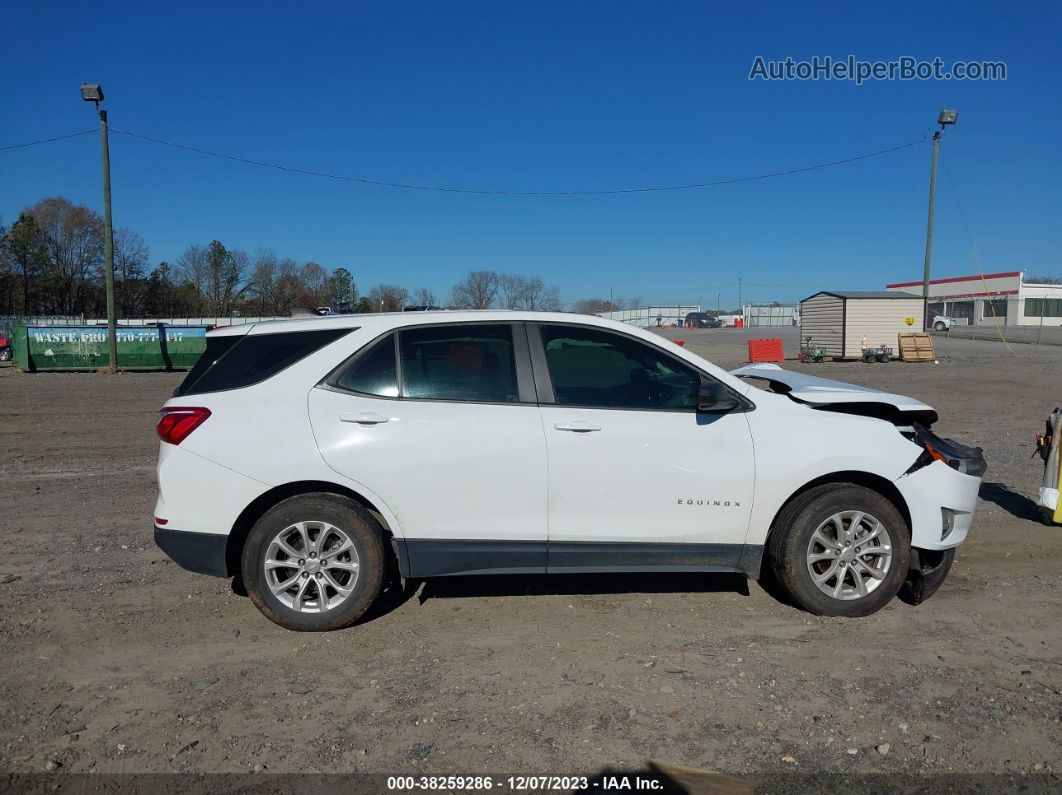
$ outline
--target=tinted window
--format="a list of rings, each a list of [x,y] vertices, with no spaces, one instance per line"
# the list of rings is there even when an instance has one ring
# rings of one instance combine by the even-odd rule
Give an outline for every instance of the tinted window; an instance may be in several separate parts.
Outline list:
[[[510,402],[518,400],[511,329],[508,325],[457,325],[404,330],[399,333],[403,397],[496,402]]]
[[[335,382],[338,387],[366,394],[390,397],[397,397],[399,393],[396,374],[395,342],[394,336],[389,334],[377,343],[365,354],[357,359]]]
[[[234,337],[218,337],[219,340],[231,339],[235,340],[222,355],[213,358],[202,371],[198,378],[193,379],[198,363],[174,395],[196,394],[244,387],[261,382],[338,338],[354,330],[349,328],[265,334],[250,334]],[[208,336],[208,353],[210,350],[210,340]]]
[[[591,329],[556,326],[545,326],[540,329],[556,403],[561,404],[614,408],[657,409],[687,409],[696,407],[700,377],[697,372],[648,345],[620,335]]]
[[[223,336],[213,337],[207,336],[206,349],[199,357],[182,382],[173,393],[175,397],[187,394],[189,390],[202,376],[210,368],[242,338],[241,336]]]

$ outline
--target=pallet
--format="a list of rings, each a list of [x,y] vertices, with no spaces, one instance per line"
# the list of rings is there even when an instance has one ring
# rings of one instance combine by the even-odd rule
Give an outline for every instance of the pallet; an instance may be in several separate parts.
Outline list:
[[[921,332],[917,333],[898,333],[898,343],[901,360],[905,362],[927,362],[935,361],[936,357],[931,337],[928,333]]]

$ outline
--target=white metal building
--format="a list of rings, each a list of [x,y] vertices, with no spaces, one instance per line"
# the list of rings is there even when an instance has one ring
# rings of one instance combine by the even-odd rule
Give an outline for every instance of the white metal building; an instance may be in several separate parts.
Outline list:
[[[766,327],[793,326],[797,325],[798,304],[773,302],[768,304],[745,304],[742,309],[745,327]]]
[[[1062,285],[1033,284],[1026,282],[1022,271],[1014,271],[930,280],[929,308],[966,325],[1045,326],[1062,326]],[[886,284],[887,291],[921,296],[923,283],[919,281]]]
[[[597,313],[601,317],[621,321],[638,327],[645,328],[659,326],[672,326],[684,320],[687,314],[701,311],[700,305],[659,305],[657,306],[644,307]]]
[[[801,339],[812,337],[812,347],[825,347],[829,357],[841,359],[859,359],[864,347],[873,348],[885,345],[898,354],[898,333],[921,331],[922,302],[920,297],[913,297],[901,292],[875,291],[821,291],[800,302]]]

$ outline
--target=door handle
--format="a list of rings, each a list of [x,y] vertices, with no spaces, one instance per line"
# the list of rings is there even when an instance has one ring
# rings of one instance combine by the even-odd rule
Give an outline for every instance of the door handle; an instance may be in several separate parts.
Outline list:
[[[602,427],[585,421],[573,421],[571,422],[561,422],[555,423],[554,427],[556,430],[583,433],[600,431]]]
[[[341,414],[339,418],[341,422],[356,423],[362,425],[374,425],[388,422],[389,418],[385,416],[372,412],[362,412],[358,413],[349,413]]]

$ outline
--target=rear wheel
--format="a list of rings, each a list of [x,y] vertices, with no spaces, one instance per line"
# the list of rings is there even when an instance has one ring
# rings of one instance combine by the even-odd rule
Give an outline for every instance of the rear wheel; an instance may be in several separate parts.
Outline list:
[[[267,618],[288,629],[299,631],[324,631],[345,627],[357,620],[376,599],[382,586],[385,562],[381,529],[375,519],[354,502],[338,495],[319,493],[294,497],[277,504],[260,518],[249,533],[242,555],[242,575],[248,594],[255,605]]]
[[[12,357],[12,352],[10,347],[4,347],[0,349],[0,361],[9,361]]]
[[[934,329],[938,331],[944,331],[947,329],[947,325],[944,322],[938,321],[934,325]]]
[[[797,605],[817,615],[856,617],[869,615],[879,610],[897,594],[907,573],[910,553],[910,535],[906,522],[893,503],[877,492],[857,484],[841,483],[821,485],[796,498],[779,514],[768,543],[769,562],[778,584]]]

